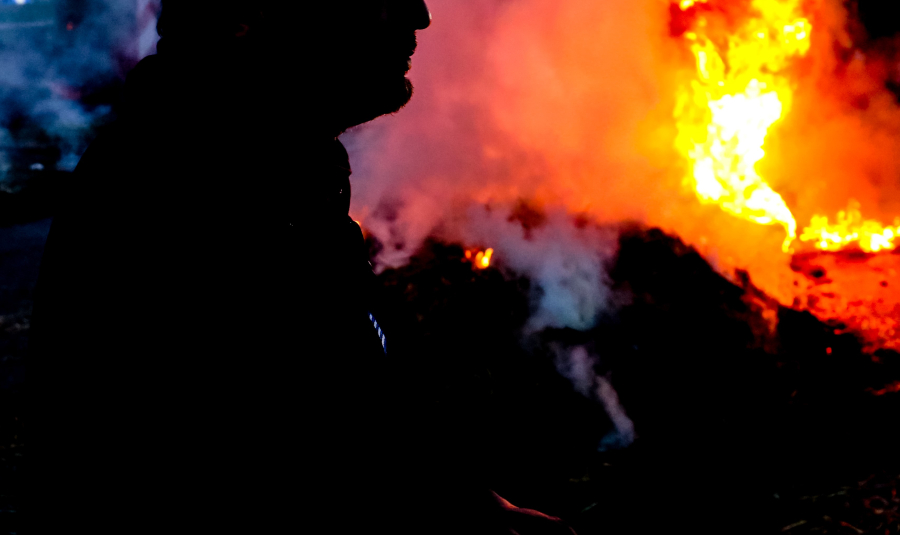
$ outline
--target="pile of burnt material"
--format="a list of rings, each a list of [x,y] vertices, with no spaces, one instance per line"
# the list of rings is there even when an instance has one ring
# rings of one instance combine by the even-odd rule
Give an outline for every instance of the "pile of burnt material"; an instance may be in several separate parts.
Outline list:
[[[455,416],[453,433],[496,488],[511,501],[564,517],[582,533],[641,533],[679,528],[695,533],[776,533],[789,526],[797,533],[822,528],[823,523],[801,518],[809,509],[801,497],[830,495],[877,474],[900,475],[900,441],[893,431],[900,411],[900,395],[884,389],[900,379],[900,355],[890,352],[866,355],[852,334],[839,334],[807,313],[783,308],[754,288],[747,276],[737,285],[718,275],[696,251],[657,230],[633,228],[622,231],[617,259],[608,269],[615,290],[627,299],[589,331],[554,330],[523,336],[523,327],[534,309],[535,284],[501,267],[480,269],[467,261],[462,246],[428,242],[406,267],[381,273],[384,309],[380,312],[395,358],[403,359],[424,396]],[[592,374],[614,389],[620,413],[614,415],[598,396],[584,396],[558,371],[560,354],[578,347],[590,350]],[[833,519],[832,526],[896,527],[859,504],[819,514]],[[633,443],[601,448],[624,414],[633,424]]]

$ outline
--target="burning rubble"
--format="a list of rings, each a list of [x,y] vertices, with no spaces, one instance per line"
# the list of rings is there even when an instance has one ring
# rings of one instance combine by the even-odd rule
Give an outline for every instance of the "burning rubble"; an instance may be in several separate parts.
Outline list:
[[[470,1],[430,0],[436,21],[422,36],[412,76],[417,96],[403,112],[350,132],[344,139],[353,158],[353,215],[366,229],[386,307],[378,313],[397,359],[406,359],[424,392],[464,415],[448,426],[447,439],[459,441],[460,451],[476,449],[453,431],[472,423],[499,445],[482,463],[503,495],[575,521],[580,533],[635,532],[635,518],[662,532],[676,522],[698,532],[740,531],[760,524],[797,533],[822,523],[778,514],[772,495],[825,496],[834,480],[855,481],[881,470],[898,472],[894,432],[900,381],[900,255],[895,254],[900,227],[900,109],[890,88],[900,83],[900,44],[875,44],[859,28],[850,9],[837,0],[640,0],[629,2],[582,0]],[[896,530],[894,496],[879,489],[860,498],[878,519],[839,517],[829,508],[825,524]],[[50,101],[69,98],[59,90]]]
[[[483,209],[513,212],[522,201],[603,225],[632,221],[663,229],[696,248],[728,279],[739,283],[743,272],[761,292],[785,306],[808,311],[837,329],[862,336],[868,351],[900,347],[899,257],[894,254],[900,215],[900,107],[890,85],[900,62],[898,47],[869,39],[849,9],[836,0],[669,1],[647,0],[621,5],[575,0],[554,3],[526,0],[505,4],[484,0],[465,13],[435,2],[436,24],[423,38],[422,57],[412,73],[418,96],[404,113],[351,134],[347,142],[355,158],[353,214],[386,245],[377,261],[384,266],[399,265],[430,234],[508,254],[512,246],[497,247],[505,232],[489,230],[476,213]]]
[[[853,493],[851,514],[835,500],[812,508],[820,517],[808,517],[806,497],[840,491],[840,485],[897,469],[895,452],[900,446],[893,425],[900,397],[886,394],[900,378],[900,355],[889,350],[866,355],[854,334],[838,333],[808,313],[781,306],[754,287],[746,276],[739,285],[718,274],[696,250],[658,230],[632,225],[616,228],[616,253],[597,264],[615,307],[600,311],[588,329],[574,316],[536,324],[534,317],[551,312],[542,280],[516,273],[502,253],[484,270],[470,261],[463,246],[429,239],[403,267],[385,269],[379,276],[384,308],[378,312],[386,332],[396,341],[392,355],[409,363],[425,395],[456,411],[445,439],[457,441],[460,455],[474,455],[470,438],[495,447],[472,458],[499,490],[573,521],[579,533],[632,533],[665,529],[672,523],[694,518],[693,533],[776,532],[801,520],[810,527],[824,524],[896,528],[896,520],[862,507],[874,489]],[[591,235],[606,240],[608,232]]]
[[[412,75],[418,94],[403,113],[350,133],[345,139],[354,158],[354,214],[378,244],[373,259],[388,289],[386,330],[402,338],[418,323],[438,343],[435,377],[480,378],[495,430],[515,454],[494,462],[511,495],[538,495],[551,513],[582,520],[584,533],[634,533],[688,525],[697,533],[791,531],[850,526],[896,530],[896,521],[885,516],[849,518],[828,510],[825,521],[794,517],[796,502],[782,519],[783,504],[883,470],[894,477],[899,446],[891,422],[896,419],[900,306],[898,255],[894,254],[900,210],[900,107],[889,83],[900,57],[894,48],[872,45],[843,3],[829,0],[591,2],[587,0],[494,2],[486,0],[458,9],[439,1],[430,3],[436,17]],[[539,460],[545,475],[526,481],[515,468]],[[489,267],[480,269],[476,253],[493,249]],[[633,525],[651,507],[655,513],[642,529]]]

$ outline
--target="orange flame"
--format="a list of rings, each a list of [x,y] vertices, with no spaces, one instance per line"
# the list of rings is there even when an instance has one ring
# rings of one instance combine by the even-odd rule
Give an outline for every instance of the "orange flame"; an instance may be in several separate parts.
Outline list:
[[[695,5],[695,3],[706,3],[707,0],[681,0],[679,6],[683,11],[686,10]]]
[[[769,128],[782,117],[792,95],[788,80],[781,73],[793,56],[802,56],[809,50],[811,26],[808,20],[799,14],[801,0],[752,0],[753,15],[724,44],[708,35],[711,24],[701,12],[684,35],[696,60],[697,78],[681,89],[674,114],[678,128],[676,147],[691,162],[691,175],[686,179],[702,203],[713,203],[735,216],[760,224],[782,224],[787,235],[782,248],[787,252],[796,234],[796,222],[785,202],[754,168],[765,154],[763,147]],[[682,10],[693,7],[694,1],[679,3]]]
[[[809,51],[812,27],[801,11],[802,0],[752,0],[752,15],[725,42],[710,35],[710,21],[699,10],[690,28],[683,36],[695,57],[697,75],[688,88],[682,87],[674,114],[678,128],[676,146],[691,164],[691,175],[686,178],[701,202],[714,204],[737,217],[761,224],[781,224],[787,233],[782,248],[786,253],[797,236],[797,225],[794,217],[783,199],[756,171],[756,165],[765,155],[763,148],[768,131],[786,112],[792,98],[792,90],[783,71],[791,58],[803,56]],[[875,253],[895,249],[894,240],[900,233],[900,218],[891,226],[872,220],[863,220],[858,202],[850,200],[848,210],[838,212],[836,223],[830,223],[827,216],[815,214],[798,239],[824,251],[837,251],[853,245],[866,252]],[[678,4],[682,12],[706,4],[708,0],[683,0]]]
[[[862,251],[875,253],[882,251],[891,250],[895,248],[893,241],[900,233],[900,218],[895,219],[894,226],[885,226],[874,220],[863,220],[859,203],[851,199],[847,211],[838,211],[837,220],[834,224],[829,224],[827,216],[813,216],[810,226],[804,229],[800,237],[801,241],[814,243],[815,247],[824,251],[837,251],[852,243],[857,243]]]
[[[479,269],[485,269],[490,267],[491,262],[494,252],[492,248],[485,249],[487,250],[474,252],[471,250],[465,250],[465,258],[468,260],[472,260],[475,267]]]

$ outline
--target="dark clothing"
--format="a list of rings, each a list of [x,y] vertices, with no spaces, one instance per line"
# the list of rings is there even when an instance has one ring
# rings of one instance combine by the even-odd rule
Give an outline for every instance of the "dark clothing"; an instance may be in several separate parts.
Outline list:
[[[346,153],[338,141],[304,136],[302,125],[254,107],[265,97],[211,67],[207,72],[159,56],[144,59],[129,77],[121,119],[98,138],[83,157],[52,227],[42,267],[36,302],[31,367],[36,495],[34,501],[41,533],[273,533],[291,525],[290,531],[349,532],[404,517],[392,532],[403,532],[424,500],[420,482],[434,476],[420,474],[418,432],[398,378],[401,374],[386,355],[369,317],[371,274],[360,229],[348,216],[350,171]],[[308,529],[324,520],[333,530]]]
[[[129,76],[119,121],[99,136],[81,160],[52,226],[37,288],[30,363],[31,461],[34,467],[33,517],[39,534],[230,533],[502,533],[511,513],[498,505],[465,448],[475,440],[457,439],[466,417],[440,418],[423,388],[414,362],[403,365],[385,349],[369,315],[377,307],[372,296],[373,277],[360,228],[349,218],[350,170],[346,151],[336,139],[306,135],[304,122],[316,103],[284,100],[296,88],[260,88],[253,80],[205,58],[202,65],[163,55],[144,59]],[[513,525],[531,518],[514,514]]]

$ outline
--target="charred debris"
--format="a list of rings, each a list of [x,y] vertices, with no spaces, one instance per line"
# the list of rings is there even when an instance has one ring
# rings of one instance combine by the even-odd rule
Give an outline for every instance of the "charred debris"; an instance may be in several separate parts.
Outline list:
[[[693,533],[778,533],[898,532],[896,493],[900,445],[896,431],[900,395],[885,388],[900,380],[900,355],[889,350],[867,355],[855,337],[804,312],[784,307],[755,289],[748,275],[739,272],[732,282],[718,274],[694,249],[657,229],[629,226],[621,229],[618,256],[607,270],[623,302],[588,332],[552,329],[526,336],[522,331],[540,287],[504,267],[501,259],[485,270],[466,260],[464,246],[429,240],[404,268],[384,270],[379,276],[385,305],[380,314],[395,351],[439,405],[449,406],[466,420],[458,430],[490,445],[480,460],[503,496],[568,519],[580,533],[643,533],[681,526]],[[633,421],[637,439],[628,447],[598,452],[598,445],[616,428],[603,404],[577,393],[553,365],[561,348],[587,346],[596,357],[593,371],[613,385],[625,414]]]
[[[692,533],[898,533],[899,440],[896,431],[900,395],[887,388],[900,380],[900,355],[890,350],[867,354],[852,334],[834,334],[838,326],[824,324],[808,313],[782,307],[757,290],[745,274],[730,281],[718,274],[695,250],[663,232],[634,225],[621,228],[617,257],[606,269],[621,302],[590,330],[549,329],[527,335],[522,332],[541,290],[533,282],[505,267],[500,256],[486,269],[475,267],[462,245],[428,240],[405,267],[383,270],[378,277],[383,306],[376,312],[389,340],[392,358],[403,361],[415,403],[429,404],[449,424],[445,436],[484,473],[497,491],[513,502],[565,518],[581,535],[662,532],[681,527]],[[0,388],[0,516],[18,522],[26,476],[27,439],[22,382],[16,388]],[[616,431],[615,418],[598,398],[580,394],[557,368],[560,352],[577,346],[590,349],[593,371],[615,389],[621,409],[633,423],[635,436],[630,446],[600,450],[605,438]],[[0,327],[4,380],[23,363],[29,323],[8,317]],[[374,253],[380,245],[369,237]]]

